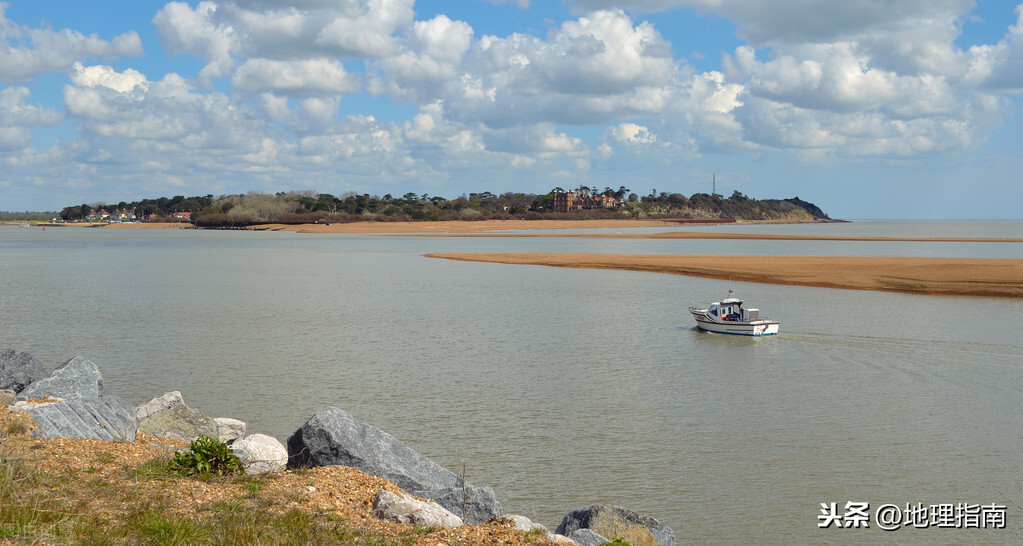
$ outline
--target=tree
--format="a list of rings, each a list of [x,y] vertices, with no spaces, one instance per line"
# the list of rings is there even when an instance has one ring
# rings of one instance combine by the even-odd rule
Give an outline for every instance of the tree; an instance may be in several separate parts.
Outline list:
[[[66,207],[60,212],[59,216],[65,221],[71,221],[75,220],[82,219],[81,208],[80,206],[76,206],[72,207]]]

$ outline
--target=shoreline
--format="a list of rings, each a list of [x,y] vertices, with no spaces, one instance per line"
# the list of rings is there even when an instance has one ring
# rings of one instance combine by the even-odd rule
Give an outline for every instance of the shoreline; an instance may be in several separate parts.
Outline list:
[[[1023,259],[879,257],[705,255],[555,254],[524,253],[437,253],[426,257],[454,260],[505,264],[643,271],[747,282],[859,290],[885,291],[927,295],[1023,298]]]
[[[768,234],[761,233],[670,231],[650,233],[507,233],[507,231],[529,231],[583,229],[675,228],[691,226],[724,225],[734,226],[775,224],[781,222],[724,222],[717,224],[703,222],[681,223],[676,219],[636,220],[615,219],[611,220],[502,220],[411,222],[364,222],[317,224],[260,224],[237,229],[251,231],[283,231],[308,234],[413,235],[431,237],[599,238],[616,239],[671,239],[821,241],[866,242],[960,242],[983,243],[1023,243],[1023,238],[849,236]],[[101,227],[111,229],[199,229],[187,223],[124,223],[120,224],[62,224],[73,227]]]

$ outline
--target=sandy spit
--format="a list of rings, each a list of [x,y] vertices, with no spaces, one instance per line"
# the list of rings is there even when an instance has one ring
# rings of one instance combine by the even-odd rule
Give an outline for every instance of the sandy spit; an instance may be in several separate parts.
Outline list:
[[[795,240],[940,242],[1002,242],[1023,243],[1023,238],[972,238],[934,237],[912,238],[766,234],[760,233],[679,231],[679,221],[614,219],[610,220],[496,220],[474,221],[400,222],[366,222],[288,225],[284,224],[262,224],[244,228],[255,231],[287,231],[303,233],[367,234],[414,234],[424,236],[465,237],[553,237],[639,239],[706,239],[729,240]],[[512,230],[530,231],[592,229],[614,229],[647,228],[663,228],[669,231],[646,233],[501,233]],[[71,226],[100,226],[118,229],[186,229],[194,227],[187,223],[125,223],[121,224],[64,224]],[[744,223],[731,224],[740,228]],[[750,222],[747,224],[758,224],[763,222]]]
[[[428,257],[468,261],[583,268],[635,270],[751,282],[849,289],[886,291],[934,295],[1004,297],[1023,298],[1023,259],[987,259],[888,257],[682,255],[564,254],[516,253],[491,253],[487,254],[429,254]]]

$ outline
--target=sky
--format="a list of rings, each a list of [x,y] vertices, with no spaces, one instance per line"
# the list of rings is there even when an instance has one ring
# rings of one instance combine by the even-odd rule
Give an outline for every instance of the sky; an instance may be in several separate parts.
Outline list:
[[[1023,219],[1023,5],[1010,0],[489,0],[223,0],[176,2],[137,0],[0,0],[0,211],[33,211],[161,197],[302,191],[456,197],[476,191],[546,193],[555,187],[625,187],[642,196],[654,192],[742,194],[759,199],[801,197],[836,218]]]

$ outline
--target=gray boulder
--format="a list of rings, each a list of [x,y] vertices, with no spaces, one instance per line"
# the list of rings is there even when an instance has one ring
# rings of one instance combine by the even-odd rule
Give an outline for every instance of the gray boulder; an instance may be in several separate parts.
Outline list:
[[[436,500],[440,505],[457,515],[462,515],[463,488],[460,477],[414,451],[398,440],[373,426],[362,423],[337,407],[326,407],[319,411],[287,440],[290,467],[341,465],[356,468],[368,474],[389,480],[412,495]],[[501,516],[502,509],[491,488],[484,486],[475,486],[465,482],[465,513],[463,519],[468,524],[478,524],[493,516]]]
[[[421,527],[458,527],[464,524],[461,519],[435,502],[423,501],[404,494],[398,494],[382,489],[376,493],[373,504],[373,515],[378,519],[394,523],[410,524]]]
[[[231,449],[242,462],[244,466],[246,474],[256,475],[283,471],[286,467],[288,460],[288,453],[284,446],[275,438],[261,434],[255,434],[236,441],[231,445]]]
[[[17,393],[13,390],[7,389],[0,389],[0,407],[5,407],[13,403]]]
[[[10,349],[0,352],[0,389],[9,390],[18,393],[33,382],[47,376],[48,372],[31,354]]]
[[[228,445],[232,445],[236,441],[243,437],[246,429],[246,423],[240,420],[231,418],[214,418],[218,431],[218,437],[219,441]]]
[[[147,419],[157,413],[177,407],[185,406],[182,395],[179,391],[171,391],[155,398],[146,403],[134,407],[136,418],[141,422]]]
[[[590,529],[583,528],[577,529],[570,534],[568,538],[580,546],[597,546],[611,542],[611,540],[597,533]]]
[[[165,410],[154,413],[145,419],[140,421],[138,425],[138,431],[145,434],[188,442],[192,441],[201,436],[208,436],[212,438],[218,438],[218,426],[212,419],[200,412],[182,404]]]
[[[19,392],[16,401],[44,398],[48,396],[65,400],[96,400],[102,395],[103,387],[103,380],[100,371],[92,361],[80,356],[76,356],[63,364],[47,377],[34,381]]]
[[[119,397],[103,394],[103,378],[94,362],[79,356],[69,360],[55,370],[50,376],[34,381],[17,395],[14,407],[31,414],[38,427],[32,434],[44,437],[92,438],[121,441],[135,441],[137,429],[137,422],[132,407]],[[29,400],[50,398],[55,403],[24,404]]]
[[[580,529],[588,529],[608,539],[622,538],[634,546],[675,546],[675,539],[673,530],[661,524],[657,520],[617,506],[607,505],[594,505],[578,509],[565,516],[555,533],[573,538],[573,533]]]
[[[100,439],[110,441],[119,441],[134,442],[136,437],[137,426],[131,406],[117,396],[103,396],[92,400],[58,400],[53,402],[33,403],[22,401],[15,403],[13,409],[29,413],[38,427],[32,434],[43,437],[63,437]]]

